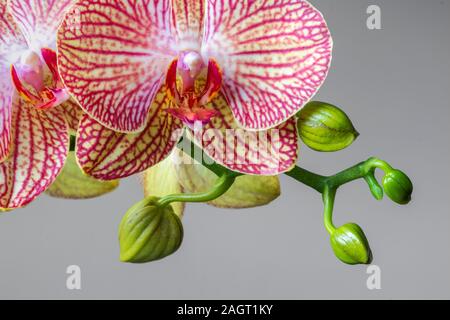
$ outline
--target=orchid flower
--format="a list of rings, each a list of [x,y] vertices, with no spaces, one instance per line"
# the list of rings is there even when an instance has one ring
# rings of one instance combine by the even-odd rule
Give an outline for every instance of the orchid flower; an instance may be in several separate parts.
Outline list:
[[[68,153],[69,143],[69,127],[76,129],[80,110],[76,103],[72,101],[59,76],[56,59],[56,31],[68,9],[72,4],[73,0],[0,0],[0,208],[6,210],[21,207],[27,204],[48,188],[55,179],[62,168]]]
[[[85,112],[80,122],[77,135],[77,152],[78,162],[85,172],[99,179],[116,179],[142,171],[168,157],[185,127],[210,157],[232,170],[247,174],[272,175],[288,171],[296,162],[298,150],[295,115],[302,106],[310,100],[325,80],[331,62],[332,42],[330,33],[321,13],[306,1],[300,0],[118,0],[80,0],[73,6],[68,16],[77,15],[80,23],[75,29],[69,18],[64,19],[58,32],[58,51],[59,71],[66,87]],[[267,136],[268,149],[277,149],[276,155],[254,147]],[[235,139],[230,142],[223,138],[229,129],[235,129]],[[191,131],[195,122],[204,125],[199,135]],[[227,148],[239,144],[232,152],[224,150],[223,143]],[[248,137],[253,132],[259,132],[249,141]]]

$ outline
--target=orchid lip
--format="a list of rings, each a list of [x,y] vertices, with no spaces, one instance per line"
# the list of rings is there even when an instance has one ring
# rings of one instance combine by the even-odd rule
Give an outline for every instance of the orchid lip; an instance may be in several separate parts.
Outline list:
[[[32,104],[38,109],[48,109],[59,105],[70,99],[70,93],[62,86],[57,68],[56,61],[56,53],[50,49],[41,49],[42,57],[33,51],[26,52],[21,58],[17,66],[11,64],[11,73],[12,81],[19,95],[26,101]],[[49,87],[45,86],[44,63],[48,68],[52,75],[53,86]]]
[[[208,124],[213,118],[220,113],[215,110],[204,107],[208,105],[220,90],[222,82],[222,74],[220,69],[216,62],[211,59],[206,66],[198,52],[192,51],[181,53],[178,59],[175,59],[169,66],[166,78],[166,86],[168,89],[168,93],[172,100],[172,108],[168,109],[169,113],[181,120],[189,127],[191,127],[198,122],[204,125]],[[206,73],[206,79],[201,75]],[[198,85],[198,81],[205,83]]]

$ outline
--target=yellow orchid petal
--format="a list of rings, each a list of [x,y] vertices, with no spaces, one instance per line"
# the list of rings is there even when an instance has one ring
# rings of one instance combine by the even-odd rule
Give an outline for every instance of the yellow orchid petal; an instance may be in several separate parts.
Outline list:
[[[115,190],[119,185],[119,180],[105,181],[97,180],[83,173],[76,161],[76,158],[74,152],[70,152],[63,169],[55,181],[45,193],[55,198],[77,199],[86,199],[100,196]]]

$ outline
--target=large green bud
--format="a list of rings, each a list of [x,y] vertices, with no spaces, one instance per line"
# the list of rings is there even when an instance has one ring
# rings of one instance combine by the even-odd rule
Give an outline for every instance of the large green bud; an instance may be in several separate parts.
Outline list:
[[[333,152],[341,150],[352,144],[359,135],[348,116],[342,110],[335,106],[324,102],[313,101],[304,106],[297,115],[298,119],[297,125],[298,129],[298,133],[303,142],[312,149],[321,152]]]
[[[352,223],[348,223],[336,229],[331,235],[330,240],[332,248],[337,258],[343,262],[350,265],[361,264],[370,264],[372,260],[372,253],[367,239],[362,229],[356,224]]]
[[[183,236],[183,227],[180,219],[174,212],[170,205],[162,207],[157,205],[158,198],[152,197],[138,203],[129,209],[123,218],[119,228],[120,256],[120,260],[124,262],[139,263],[143,263],[158,260],[168,256],[177,251],[182,242]]]
[[[407,175],[399,170],[396,169],[386,172],[386,173],[383,179],[383,185],[385,192],[389,197],[393,201],[399,204],[404,205],[408,204],[411,200],[411,196],[413,191],[413,185],[411,181]]]

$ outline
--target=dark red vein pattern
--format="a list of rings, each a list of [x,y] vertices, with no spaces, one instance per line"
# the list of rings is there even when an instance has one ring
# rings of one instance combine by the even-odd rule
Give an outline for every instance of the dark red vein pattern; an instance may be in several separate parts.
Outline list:
[[[331,62],[332,44],[331,35],[321,13],[304,0],[208,0],[205,15],[205,35],[203,41],[203,53],[208,57],[216,59],[224,72],[224,84],[222,90],[229,102],[236,119],[246,128],[255,129],[265,129],[275,126],[293,115],[313,96],[325,80]]]
[[[26,47],[26,43],[18,27],[14,22],[11,15],[7,11],[6,0],[0,0],[0,162],[7,156],[10,144],[11,126],[11,109],[12,97],[14,92],[10,74],[10,66],[17,58],[17,53],[25,49]]]
[[[177,46],[177,50],[200,50],[203,34],[204,16],[205,2],[197,0],[172,0],[172,10],[173,14],[172,18],[173,28],[176,32]]]
[[[12,117],[12,142],[10,156],[0,164],[0,208],[6,208],[10,209],[22,207],[34,200],[37,196],[47,189],[56,178],[63,167],[68,153],[69,140],[67,123],[62,113],[55,108],[44,112],[38,110],[32,106],[24,103],[19,99],[15,99]]]
[[[9,8],[11,13],[20,27],[31,48],[35,50],[44,47],[50,47],[54,48],[56,41],[56,32],[64,17],[69,8],[77,1],[75,0],[9,0]]]
[[[142,130],[145,126],[151,102],[158,91],[168,65],[175,54],[169,46],[174,43],[171,37],[170,0],[83,0],[78,3],[68,15],[78,15],[80,22],[79,26],[73,26],[70,18],[64,21],[58,33],[58,54],[61,76],[71,93],[89,115],[102,124],[111,129],[122,132],[134,132]]]
[[[84,113],[79,105],[72,99],[71,99],[57,107],[59,109],[63,112],[65,116],[68,123],[69,128],[72,134],[76,134],[81,119]]]
[[[213,108],[220,112],[220,116],[214,118],[201,132],[194,134],[194,138],[197,144],[203,147],[204,151],[217,162],[227,167],[232,170],[246,174],[261,175],[276,175],[288,171],[295,165],[298,155],[298,142],[295,118],[291,118],[281,125],[269,130],[256,132],[244,130],[237,124],[231,111],[223,95],[220,95],[212,101]]]
[[[104,127],[87,115],[83,116],[80,124],[76,151],[79,163],[86,173],[98,179],[111,180],[126,177],[141,172],[163,160],[167,157],[181,136],[183,125],[178,119],[172,117],[167,111],[170,105],[170,101],[163,87],[156,97],[151,107],[147,126],[141,133],[127,134],[115,132]]]

